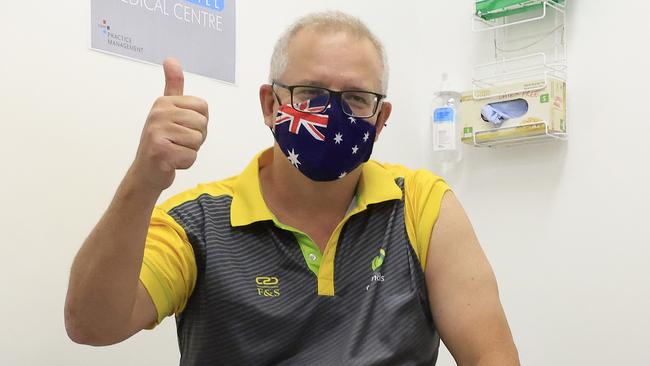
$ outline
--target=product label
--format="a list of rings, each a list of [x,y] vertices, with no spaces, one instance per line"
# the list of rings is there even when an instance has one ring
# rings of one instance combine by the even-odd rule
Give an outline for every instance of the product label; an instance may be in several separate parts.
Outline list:
[[[548,103],[549,101],[549,94],[547,93],[540,95],[540,103]]]
[[[436,108],[434,111],[434,115],[433,117],[434,123],[454,122],[454,109],[449,107],[444,107],[442,108]]]
[[[447,107],[443,107],[441,108],[436,108],[433,113],[434,146],[434,151],[455,150],[456,146],[455,125],[455,112],[453,108]]]

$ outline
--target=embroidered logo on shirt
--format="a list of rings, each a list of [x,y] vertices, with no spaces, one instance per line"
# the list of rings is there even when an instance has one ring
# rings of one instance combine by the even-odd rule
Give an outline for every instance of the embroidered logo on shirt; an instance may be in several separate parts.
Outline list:
[[[373,272],[379,270],[383,263],[386,254],[384,249],[382,247],[379,252],[380,252],[378,256],[374,257],[371,263],[371,267]]]
[[[368,291],[372,288],[376,287],[379,282],[384,282],[386,277],[381,274],[380,270],[384,262],[385,256],[386,258],[386,253],[384,249],[380,247],[379,255],[374,257],[371,262],[372,275],[370,283],[366,287],[366,291]]]
[[[280,297],[279,278],[277,277],[260,276],[255,278],[257,289],[258,295],[264,297]]]

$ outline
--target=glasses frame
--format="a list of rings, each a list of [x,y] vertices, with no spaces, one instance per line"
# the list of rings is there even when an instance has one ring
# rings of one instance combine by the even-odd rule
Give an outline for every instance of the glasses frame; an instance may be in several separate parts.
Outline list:
[[[343,93],[350,92],[361,92],[375,95],[377,99],[371,114],[366,116],[356,116],[343,110],[346,115],[357,118],[370,118],[375,115],[382,100],[386,98],[386,95],[369,91],[361,90],[348,90],[336,91],[323,87],[311,85],[287,85],[276,80],[274,80],[271,85],[279,104],[282,104],[279,97],[275,91],[275,87],[276,85],[290,91],[291,107],[301,112],[313,114],[322,113],[327,107],[332,98],[335,97],[341,103]],[[294,89],[299,87],[310,88],[315,88],[325,90],[330,94],[327,102],[321,111],[307,112],[298,110],[294,107],[293,94]]]

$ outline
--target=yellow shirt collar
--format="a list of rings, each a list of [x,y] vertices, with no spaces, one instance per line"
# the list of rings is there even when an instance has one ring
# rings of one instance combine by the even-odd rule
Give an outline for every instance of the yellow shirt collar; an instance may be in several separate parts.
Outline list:
[[[259,168],[272,163],[272,147],[257,154],[241,174],[235,179],[233,197],[231,208],[231,226],[243,226],[260,221],[273,220],[273,215],[264,201],[261,190],[259,176]],[[362,165],[362,172],[358,187],[358,206],[356,212],[364,211],[368,205],[402,198],[402,191],[396,183],[392,174],[380,164],[371,160]]]

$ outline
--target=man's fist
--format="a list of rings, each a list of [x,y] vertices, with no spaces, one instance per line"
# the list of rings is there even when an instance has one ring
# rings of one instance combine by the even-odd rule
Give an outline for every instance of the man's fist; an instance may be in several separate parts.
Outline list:
[[[137,180],[150,186],[148,188],[163,190],[170,186],[174,179],[176,169],[188,169],[196,159],[198,150],[207,136],[208,106],[205,100],[196,97],[183,95],[184,87],[184,79],[182,67],[175,59],[167,58],[164,62],[165,85],[164,96],[158,98],[152,106],[143,130],[137,154],[130,173],[136,175]]]

